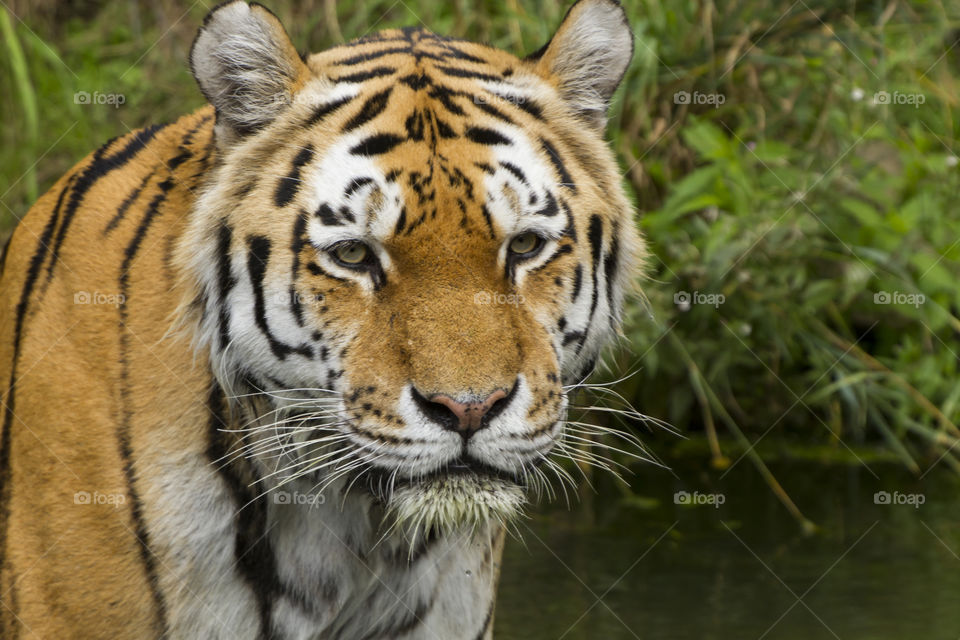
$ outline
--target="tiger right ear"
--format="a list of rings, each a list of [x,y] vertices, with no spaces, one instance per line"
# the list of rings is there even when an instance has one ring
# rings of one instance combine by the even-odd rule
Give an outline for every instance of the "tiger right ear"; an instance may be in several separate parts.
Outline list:
[[[235,0],[219,5],[209,13],[195,39],[190,54],[190,63],[193,74],[207,100],[215,107],[217,115],[217,143],[223,145],[254,132],[271,122],[289,103],[291,96],[309,79],[309,72],[276,16],[260,4],[249,4],[243,0]]]
[[[561,94],[584,119],[602,131],[606,123],[606,113],[611,98],[623,78],[633,54],[633,36],[623,9],[617,0],[580,0],[571,7],[554,36],[543,48],[528,57],[540,74],[556,83]]]

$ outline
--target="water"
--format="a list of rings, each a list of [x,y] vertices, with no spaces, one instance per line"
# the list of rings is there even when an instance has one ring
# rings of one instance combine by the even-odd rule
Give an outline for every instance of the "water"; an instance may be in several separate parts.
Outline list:
[[[525,542],[508,541],[495,625],[497,639],[639,639],[902,640],[960,639],[960,482],[945,470],[935,470],[920,482],[896,468],[873,465],[874,476],[862,467],[822,466],[810,463],[771,466],[772,470],[804,513],[821,528],[814,535],[805,535],[747,462],[743,461],[721,482],[716,473],[678,472],[683,483],[668,472],[647,467],[633,481],[636,491],[649,500],[622,500],[613,484],[599,488],[602,493],[567,510],[565,505],[546,507],[520,527]],[[680,506],[673,502],[676,490],[723,493],[722,506]],[[900,496],[919,495],[920,506],[875,504],[874,493],[883,490]]]

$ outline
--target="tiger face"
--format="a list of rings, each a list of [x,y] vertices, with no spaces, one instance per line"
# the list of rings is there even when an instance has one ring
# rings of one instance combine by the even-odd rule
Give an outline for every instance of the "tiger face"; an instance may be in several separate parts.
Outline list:
[[[199,85],[216,110],[217,165],[197,200],[189,231],[180,244],[177,258],[190,280],[184,311],[200,349],[209,349],[215,375],[243,417],[236,453],[254,462],[267,488],[294,482],[318,491],[365,491],[404,525],[447,528],[513,517],[524,502],[525,488],[542,481],[551,466],[550,453],[563,440],[568,387],[588,376],[604,343],[618,327],[624,295],[642,248],[614,161],[602,138],[608,103],[632,56],[632,37],[620,6],[611,0],[583,0],[572,8],[551,43],[525,60],[483,45],[444,38],[420,29],[386,31],[301,59],[276,18],[262,7],[234,1],[214,11],[195,41],[190,60]]]

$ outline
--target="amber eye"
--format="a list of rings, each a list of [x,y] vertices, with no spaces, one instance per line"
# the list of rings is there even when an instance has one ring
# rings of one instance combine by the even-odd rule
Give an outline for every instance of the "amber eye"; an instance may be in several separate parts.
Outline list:
[[[341,262],[347,265],[358,265],[364,263],[370,253],[369,248],[364,244],[360,242],[349,242],[336,247],[333,251],[334,256]]]
[[[519,255],[529,254],[538,249],[541,243],[541,238],[536,233],[528,232],[516,236],[511,241],[509,245],[509,250],[512,254]]]

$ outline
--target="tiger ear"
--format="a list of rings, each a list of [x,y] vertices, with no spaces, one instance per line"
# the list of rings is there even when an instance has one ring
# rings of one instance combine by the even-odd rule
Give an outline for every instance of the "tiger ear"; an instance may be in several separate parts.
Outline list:
[[[606,115],[610,100],[623,78],[633,54],[633,36],[623,9],[617,0],[579,0],[569,10],[556,33],[546,45],[527,59],[536,62],[536,69],[542,75],[556,82],[562,95],[584,119],[602,131],[606,123]]]
[[[269,10],[258,4],[249,4],[243,0],[236,0],[216,6],[207,16],[193,43],[190,54],[191,70],[203,94],[216,110],[218,144],[227,144],[236,139],[254,132],[273,121],[289,102],[291,97],[307,80],[309,72],[280,22]]]

